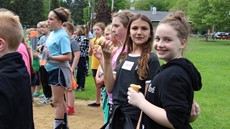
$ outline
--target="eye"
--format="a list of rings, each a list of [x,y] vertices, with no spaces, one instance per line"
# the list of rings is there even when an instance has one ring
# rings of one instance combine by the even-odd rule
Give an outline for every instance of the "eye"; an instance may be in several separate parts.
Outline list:
[[[145,30],[149,30],[147,29],[149,28],[145,27],[140,28],[145,31]]]
[[[118,28],[120,26],[118,24],[114,24],[113,27]]]
[[[155,39],[156,42],[160,41],[160,39],[161,38],[157,37]]]
[[[167,43],[173,41],[171,39],[167,38],[165,38],[165,42]]]
[[[139,29],[137,28],[139,27],[134,26],[130,29],[135,30]]]

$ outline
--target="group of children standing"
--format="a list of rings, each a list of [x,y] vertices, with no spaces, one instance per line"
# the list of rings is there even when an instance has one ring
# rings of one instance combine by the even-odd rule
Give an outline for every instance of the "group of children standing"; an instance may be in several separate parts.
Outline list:
[[[155,128],[159,129],[168,128],[176,128],[187,129],[191,128],[189,123],[195,120],[199,113],[199,108],[197,104],[194,100],[194,91],[200,90],[202,86],[200,74],[194,65],[187,59],[182,56],[189,36],[189,24],[187,19],[183,12],[178,11],[171,14],[161,21],[156,29],[155,38],[154,37],[152,22],[145,15],[137,14],[133,14],[130,12],[124,11],[113,15],[112,23],[111,36],[115,36],[116,42],[110,39],[105,41],[101,44],[101,50],[97,49],[94,53],[99,60],[103,75],[104,83],[108,97],[112,95],[110,103],[106,101],[105,105],[111,105],[111,112],[108,117],[108,111],[104,110],[105,124],[101,129],[115,129],[119,128],[126,129],[148,129]],[[130,88],[130,84],[140,85],[141,87],[140,91],[138,92]],[[121,47],[116,48],[113,43],[117,43],[117,40],[121,45]],[[158,58],[163,60],[163,64],[161,67]],[[152,53],[152,45],[155,50],[156,54]]]
[[[161,21],[157,27],[154,35],[152,23],[146,15],[138,14],[134,14],[128,11],[123,11],[113,14],[112,23],[107,27],[102,23],[96,23],[93,28],[96,37],[90,41],[89,53],[92,57],[92,69],[93,75],[97,89],[96,92],[96,101],[87,105],[90,106],[100,106],[100,96],[102,86],[103,88],[103,107],[105,116],[103,129],[149,129],[153,128],[160,129],[170,128],[187,129],[191,128],[189,123],[195,119],[199,114],[199,109],[194,99],[194,91],[200,90],[202,86],[200,74],[194,65],[187,59],[182,56],[187,43],[189,35],[189,24],[187,19],[183,12],[178,11],[172,13]],[[74,28],[72,24],[67,23],[71,16],[68,9],[61,7],[50,11],[48,16],[48,20],[41,25],[52,30],[51,32],[43,30],[44,37],[41,37],[38,43],[41,47],[41,56],[46,55],[46,63],[38,67],[37,71],[40,71],[40,75],[44,75],[42,80],[43,90],[48,87],[52,89],[52,103],[55,109],[54,129],[68,129],[68,108],[74,112],[73,105],[75,96],[74,91],[71,86],[72,85],[71,76],[78,63],[85,58],[81,53],[81,46],[72,37]],[[3,47],[5,37],[0,32],[0,53]],[[134,84],[142,86],[139,92],[130,88],[130,84]],[[33,50],[33,61],[40,56],[39,52]],[[0,65],[4,65],[4,56],[5,53],[0,56]],[[31,72],[32,81],[36,76],[37,72]],[[28,129],[32,128],[33,124],[27,122]],[[158,58],[163,60],[163,64],[161,67]],[[46,98],[51,98],[51,96],[45,94]],[[67,93],[65,98],[66,89],[70,89]],[[31,118],[30,111],[27,119]],[[152,51],[152,46],[155,50],[156,54]],[[38,85],[36,81],[32,83],[34,85]],[[0,9],[0,21],[2,14]],[[29,67],[27,67],[28,75],[29,75]],[[105,39],[100,39],[104,35]],[[0,72],[0,76],[5,75]],[[30,104],[29,109],[33,109]],[[16,44],[15,48],[20,44]]]

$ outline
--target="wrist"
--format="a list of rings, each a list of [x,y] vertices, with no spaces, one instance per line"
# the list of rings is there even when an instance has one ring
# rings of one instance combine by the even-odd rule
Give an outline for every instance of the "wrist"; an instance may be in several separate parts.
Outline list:
[[[145,105],[146,107],[147,102],[146,104],[147,100],[145,99],[144,99],[138,103],[137,107],[142,110]]]
[[[51,60],[52,58],[52,56],[49,56],[48,55],[47,60]]]

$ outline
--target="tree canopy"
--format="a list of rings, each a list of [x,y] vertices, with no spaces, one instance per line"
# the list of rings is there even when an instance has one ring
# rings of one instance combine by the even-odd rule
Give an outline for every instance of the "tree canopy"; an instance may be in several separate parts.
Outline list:
[[[158,11],[170,11],[181,10],[185,12],[189,18],[192,23],[193,27],[197,30],[205,30],[213,28],[217,31],[226,31],[230,32],[230,0],[136,0],[132,3],[128,0],[114,0],[114,10],[117,11],[121,9],[129,9],[130,6],[135,7],[136,10],[150,10],[150,7],[156,7]],[[48,15],[49,11],[61,6],[68,8],[72,13],[72,19],[75,24],[85,24],[91,20],[92,6],[92,2],[95,1],[95,6],[94,11],[96,15],[95,19],[93,18],[91,22],[94,23],[98,21],[104,21],[106,24],[110,22],[111,18],[111,0],[0,0],[1,5],[0,6],[2,8],[6,8],[11,10],[20,16],[21,21],[23,25],[36,25],[39,21],[46,20]]]

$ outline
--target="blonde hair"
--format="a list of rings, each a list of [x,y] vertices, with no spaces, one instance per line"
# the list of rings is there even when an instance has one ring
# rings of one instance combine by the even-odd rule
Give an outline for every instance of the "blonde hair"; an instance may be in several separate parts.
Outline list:
[[[105,27],[105,31],[111,31],[112,27],[112,26],[113,25],[109,24]]]
[[[74,25],[72,23],[68,22],[64,22],[62,26],[67,28],[67,29],[71,34],[72,36],[74,32]]]
[[[132,12],[128,10],[125,10],[121,11],[114,13],[112,17],[114,18],[117,17],[119,18],[121,23],[122,23],[125,28],[127,28],[128,25],[130,20],[135,14],[136,13],[132,13]]]
[[[187,40],[189,35],[190,26],[188,22],[187,18],[183,12],[181,11],[176,11],[169,15],[161,21],[160,22],[159,24],[168,24],[174,28],[177,32],[177,35],[179,38]]]
[[[0,38],[4,39],[8,44],[8,48],[11,50],[17,50],[17,49],[19,45],[22,40],[23,35],[23,31],[22,26],[20,22],[19,16],[15,15],[12,11],[2,8],[0,8]]]
[[[83,26],[79,25],[77,27],[76,25],[76,30],[78,30],[78,36],[85,35],[85,33],[83,29]]]
[[[98,22],[93,25],[96,26],[97,26],[101,28],[104,33],[105,28],[105,24],[102,22]]]
[[[47,21],[42,21],[41,23],[41,27],[49,27],[49,25]]]
[[[30,35],[31,30],[32,31],[36,31],[36,28],[29,28],[25,30],[27,31],[26,32],[27,36]]]

